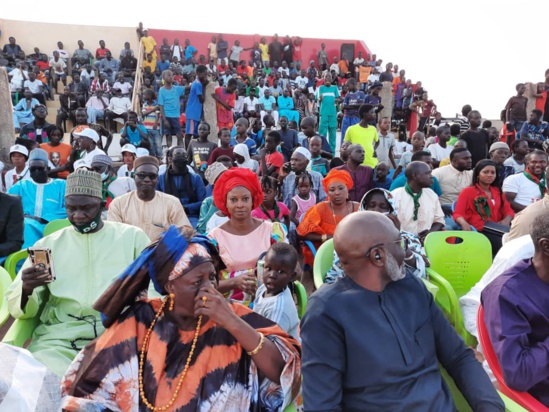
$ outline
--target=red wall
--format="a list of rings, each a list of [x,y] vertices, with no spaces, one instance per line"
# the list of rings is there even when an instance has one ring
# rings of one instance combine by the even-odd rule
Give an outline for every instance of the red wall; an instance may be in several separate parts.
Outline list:
[[[311,59],[317,60],[316,56],[322,42],[325,43],[330,63],[331,63],[334,56],[340,57],[340,46],[344,43],[350,43],[355,45],[355,54],[352,59],[357,57],[359,51],[363,51],[363,57],[370,53],[370,51],[364,42],[360,40],[325,39],[303,38],[302,49],[302,56],[303,62],[302,66],[307,67]],[[167,38],[170,45],[172,45],[175,38],[179,39],[180,46],[184,47],[185,39],[189,39],[191,43],[198,51],[196,59],[202,54],[207,58],[207,46],[213,35],[217,35],[220,33],[204,32],[178,31],[157,29],[149,28],[149,35],[155,38],[158,45],[157,50],[162,43],[163,37]],[[240,46],[246,48],[253,47],[255,41],[259,42],[264,35],[245,35],[222,33],[224,38],[229,43],[229,48],[234,45],[234,40],[240,40]],[[250,60],[251,50],[241,52],[241,57]],[[268,44],[272,41],[272,35],[266,36]],[[279,41],[284,42],[284,36],[279,34]]]

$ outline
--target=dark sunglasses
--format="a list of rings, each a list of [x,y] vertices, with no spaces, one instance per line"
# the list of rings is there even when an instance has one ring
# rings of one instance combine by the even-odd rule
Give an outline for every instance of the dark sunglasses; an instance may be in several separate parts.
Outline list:
[[[46,167],[40,167],[36,166],[34,167],[30,167],[29,170],[31,172],[41,171],[46,170]]]
[[[139,172],[141,173],[136,173],[134,176],[142,180],[144,180],[147,178],[149,178],[151,180],[155,180],[158,178],[158,174],[153,173]]]

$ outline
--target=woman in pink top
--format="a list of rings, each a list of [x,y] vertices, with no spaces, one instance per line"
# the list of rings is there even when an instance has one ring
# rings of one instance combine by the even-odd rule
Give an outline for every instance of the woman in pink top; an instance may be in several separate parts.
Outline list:
[[[267,251],[272,244],[286,240],[286,230],[282,224],[253,218],[251,212],[261,204],[263,199],[263,192],[256,175],[249,169],[239,168],[233,168],[222,174],[216,182],[213,193],[214,202],[223,214],[229,217],[228,221],[208,233],[208,237],[217,245],[222,261],[227,268],[221,272],[218,290],[222,293],[228,294],[231,299],[238,301],[245,301],[245,295],[254,296],[257,286],[257,279],[255,271],[257,260],[262,253]]]

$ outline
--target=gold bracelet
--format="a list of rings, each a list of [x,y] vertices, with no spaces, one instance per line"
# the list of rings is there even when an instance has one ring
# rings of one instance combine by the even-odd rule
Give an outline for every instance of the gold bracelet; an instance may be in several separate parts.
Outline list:
[[[257,354],[262,348],[264,346],[265,338],[264,334],[260,332],[258,332],[260,336],[260,340],[258,346],[252,351],[246,353],[250,356],[253,356]]]

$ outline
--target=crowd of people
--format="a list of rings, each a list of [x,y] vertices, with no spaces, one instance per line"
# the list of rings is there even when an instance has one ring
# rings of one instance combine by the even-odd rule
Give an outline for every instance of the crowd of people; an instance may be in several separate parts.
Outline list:
[[[462,302],[465,320],[482,301],[490,336],[510,387],[528,392],[549,407],[549,376],[547,368],[549,258],[548,129],[544,119],[549,71],[528,122],[523,84],[506,106],[504,131],[493,128],[468,104],[456,120],[444,120],[419,82],[414,85],[396,65],[382,63],[375,55],[329,56],[322,43],[314,61],[302,62],[302,39],[288,36],[241,46],[237,39],[232,47],[218,34],[201,54],[189,41],[157,44],[144,28],[139,29],[143,68],[118,65],[103,41],[93,56],[80,41],[72,57],[60,43],[47,67],[37,64],[45,59],[36,48],[33,71],[26,69],[22,52],[12,37],[2,52],[10,71],[16,126],[25,123],[9,153],[13,168],[4,174],[0,210],[0,253],[2,257],[31,246],[50,249],[56,276],[27,258],[5,296],[10,313],[16,319],[40,318],[28,350],[60,380],[59,400],[64,410],[260,410],[280,410],[294,404],[307,410],[453,410],[453,401],[439,369],[439,362],[455,381],[473,410],[504,411],[504,406],[481,364],[452,328],[422,282],[430,263],[423,245],[430,233],[446,230],[476,231],[489,238],[498,269],[491,270]],[[48,71],[43,87],[72,77],[73,83],[65,88],[56,125],[46,123],[47,109],[25,84],[35,69]],[[333,266],[317,292],[311,279],[315,250],[328,241],[334,244]],[[117,117],[124,120],[120,135],[122,166],[117,168],[108,154]],[[213,125],[204,122],[204,102],[211,97],[216,105],[218,144],[210,140]],[[142,110],[132,111],[129,96],[135,75],[143,75],[143,89],[138,94]],[[311,298],[301,321],[295,303],[299,279]],[[393,93],[391,118],[382,116],[381,90],[389,84]],[[530,247],[520,263],[506,245],[526,241]],[[70,226],[44,237],[48,222],[68,218]],[[74,120],[69,143],[62,143],[66,119]],[[129,62],[136,54],[127,42],[119,56]],[[177,145],[164,148],[163,137],[177,136]],[[77,80],[85,83],[78,96],[71,87]],[[211,96],[205,96],[208,83],[217,85]],[[102,116],[108,121],[103,128],[95,123]]]

